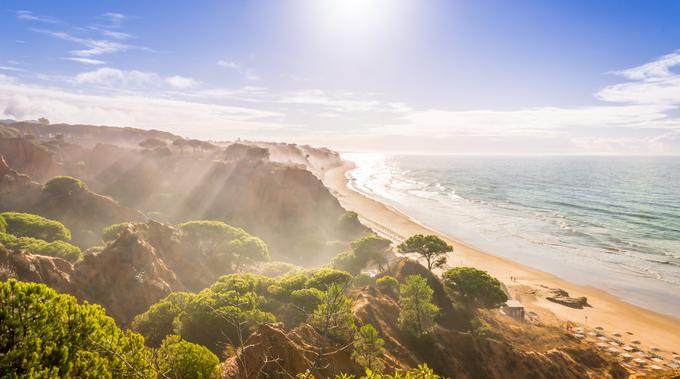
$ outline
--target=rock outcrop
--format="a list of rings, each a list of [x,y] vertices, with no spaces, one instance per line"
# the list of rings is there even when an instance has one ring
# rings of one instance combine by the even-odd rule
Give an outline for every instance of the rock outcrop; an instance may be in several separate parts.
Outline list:
[[[579,309],[586,307],[590,307],[586,297],[570,297],[568,292],[558,288],[549,288],[550,296],[546,296],[546,299],[552,302],[563,305],[569,307]]]

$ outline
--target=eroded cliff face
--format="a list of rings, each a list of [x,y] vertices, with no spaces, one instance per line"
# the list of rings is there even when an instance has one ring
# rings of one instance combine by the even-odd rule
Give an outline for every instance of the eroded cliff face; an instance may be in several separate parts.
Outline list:
[[[192,246],[182,242],[179,231],[171,226],[150,221],[146,223],[129,224],[118,237],[102,248],[87,252],[83,260],[74,264],[60,258],[41,256],[22,251],[9,252],[0,245],[0,280],[15,278],[23,281],[43,283],[60,292],[72,294],[80,300],[102,305],[121,326],[128,326],[134,316],[145,311],[153,304],[174,291],[200,291],[216,281],[220,276],[231,272],[229,267],[219,267],[195,251]]]
[[[266,241],[274,258],[306,266],[322,264],[347,247],[349,240],[358,237],[346,235],[338,227],[339,219],[345,211],[319,179],[322,170],[340,163],[339,155],[329,150],[288,144],[242,142],[211,145],[211,149],[166,147],[153,149],[134,147],[148,135],[141,131],[113,134],[113,130],[81,126],[39,127],[31,124],[31,131],[42,138],[27,142],[31,149],[44,152],[49,159],[51,175],[66,175],[75,177],[85,182],[89,190],[67,198],[59,199],[37,196],[19,201],[16,197],[25,197],[20,191],[8,192],[0,200],[0,209],[35,213],[61,221],[72,230],[75,243],[84,248],[97,244],[97,236],[103,227],[120,222],[145,220],[144,215],[155,220],[176,224],[192,220],[206,219],[219,220],[244,229]],[[21,167],[29,168],[42,163],[33,161],[29,153],[13,160]],[[122,135],[128,135],[126,142],[116,145],[104,142],[102,136],[115,135],[112,141],[120,140]],[[58,131],[65,134],[59,139],[47,139]],[[7,140],[7,147],[17,143],[13,140]],[[83,138],[89,143],[78,144]]]
[[[614,360],[587,346],[571,340],[561,331],[518,322],[495,311],[484,312],[478,315],[494,325],[492,335],[478,335],[467,326],[472,315],[464,312],[441,313],[435,330],[428,338],[416,339],[398,328],[399,304],[395,298],[371,286],[353,292],[353,312],[360,326],[369,323],[377,329],[384,340],[385,353],[383,357],[387,372],[408,369],[424,362],[441,375],[453,378],[475,379],[486,378],[574,378],[627,378],[629,373]],[[224,361],[224,378],[255,378],[254,371],[273,377],[289,377],[313,367],[312,372],[317,378],[331,377],[341,372],[360,374],[361,370],[351,359],[351,347],[336,344],[328,347],[320,364],[314,365],[322,340],[318,333],[305,324],[286,332],[280,325],[264,325],[245,344],[246,348],[236,356]],[[433,283],[439,280],[418,264],[410,261],[404,261],[391,268],[391,273],[400,278],[417,272]],[[521,337],[503,332],[507,323],[518,323],[512,326],[522,331]],[[442,309],[451,306],[451,301],[435,296],[434,302]],[[242,361],[247,363],[244,369]]]
[[[57,220],[65,224],[72,232],[73,243],[84,249],[99,243],[99,234],[102,228],[112,224],[128,221],[142,221],[147,219],[141,212],[122,206],[112,199],[95,193],[87,189],[58,193],[43,190],[43,186],[9,167],[5,160],[0,155],[0,212],[11,211],[30,213]]]

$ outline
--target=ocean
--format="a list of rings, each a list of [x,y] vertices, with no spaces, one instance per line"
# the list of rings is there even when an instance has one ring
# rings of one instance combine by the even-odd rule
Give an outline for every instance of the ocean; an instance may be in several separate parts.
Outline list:
[[[630,303],[662,313],[680,318],[680,157],[521,157],[393,155],[346,153],[342,157],[357,164],[357,168],[349,173],[355,189],[392,206],[425,225],[482,250],[553,274],[575,283],[600,288]]]

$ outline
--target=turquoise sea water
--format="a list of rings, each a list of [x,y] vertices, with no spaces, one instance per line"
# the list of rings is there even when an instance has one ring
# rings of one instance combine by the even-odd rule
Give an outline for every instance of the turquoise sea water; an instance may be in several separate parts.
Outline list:
[[[498,157],[343,154],[344,158],[357,163],[357,168],[350,173],[356,189],[393,206],[424,224],[488,252],[549,272],[576,283],[595,286],[618,296],[631,303],[680,318],[680,158],[672,157]]]

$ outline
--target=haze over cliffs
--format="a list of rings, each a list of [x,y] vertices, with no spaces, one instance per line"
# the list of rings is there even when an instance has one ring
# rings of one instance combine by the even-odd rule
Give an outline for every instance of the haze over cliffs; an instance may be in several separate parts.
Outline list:
[[[346,211],[318,178],[326,170],[342,163],[337,152],[305,146],[259,142],[215,142],[188,140],[167,133],[126,128],[16,123],[10,126],[17,132],[0,141],[0,212],[18,212],[60,221],[69,232],[62,242],[73,244],[80,254],[70,260],[35,251],[37,235],[8,225],[4,233],[8,246],[0,246],[0,281],[15,280],[44,284],[59,292],[103,307],[119,327],[140,333],[151,352],[176,337],[205,348],[222,362],[214,375],[229,378],[252,378],[303,375],[325,378],[340,373],[362,374],[368,366],[389,372],[405,372],[424,362],[440,375],[461,378],[536,378],[627,377],[627,371],[613,359],[568,337],[563,331],[537,324],[517,321],[492,308],[471,303],[457,290],[413,260],[396,256],[391,243],[359,223],[357,215]],[[422,278],[422,287],[437,310],[427,331],[418,336],[403,327],[404,287],[413,277]],[[370,325],[380,339],[379,366],[356,354],[360,327]],[[324,329],[320,316],[329,309],[333,290],[341,305],[329,316],[338,326]],[[333,332],[345,326],[347,334]]]

